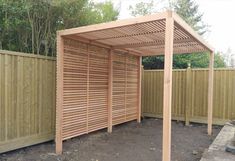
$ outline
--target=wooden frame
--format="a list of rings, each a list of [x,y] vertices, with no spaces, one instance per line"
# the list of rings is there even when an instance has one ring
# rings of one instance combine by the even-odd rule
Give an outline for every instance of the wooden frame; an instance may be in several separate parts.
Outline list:
[[[63,39],[59,33],[57,33],[57,79],[56,96],[56,133],[56,152],[57,154],[61,154],[62,152],[62,115],[63,97],[63,66],[64,44]]]
[[[112,95],[113,89],[112,91],[113,85],[113,50],[110,50],[109,57],[109,73],[108,88],[108,132],[111,133],[112,131]]]
[[[62,149],[62,123],[61,119],[63,119],[62,113],[63,103],[63,55],[64,49],[63,38],[68,38],[77,41],[85,43],[89,46],[97,46],[109,50],[108,69],[108,78],[107,87],[108,91],[107,98],[107,122],[108,132],[112,132],[112,126],[116,124],[113,121],[113,95],[114,69],[113,60],[115,55],[115,51],[124,51],[139,58],[138,64],[137,93],[136,100],[137,98],[137,116],[134,117],[139,123],[141,120],[141,67],[142,56],[160,55],[165,54],[164,79],[163,124],[163,161],[170,161],[171,143],[171,105],[172,79],[173,53],[179,53],[202,52],[208,51],[212,53],[210,59],[209,85],[208,94],[208,134],[211,134],[212,124],[212,105],[213,67],[213,48],[208,45],[198,34],[175,13],[171,11],[167,11],[165,12],[137,18],[87,26],[59,31],[57,39],[57,98],[56,141],[56,152],[61,155]],[[124,101],[125,111],[126,112],[127,70],[127,61],[125,60],[125,97]],[[77,52],[74,48],[72,52]],[[74,63],[73,65],[73,71],[75,68]],[[78,136],[76,134],[70,137]],[[89,83],[86,84],[89,88]],[[125,116],[125,120],[127,120],[126,115]],[[87,99],[87,104],[89,103]]]
[[[163,104],[163,149],[163,153],[162,160],[165,161],[170,161],[171,145],[171,112],[172,92],[172,76],[173,56],[173,47],[174,27],[174,21],[171,14],[169,12],[169,16],[166,20],[166,24],[165,43],[165,50],[164,69],[164,85]]]
[[[142,57],[139,57],[138,64],[139,65],[138,74],[139,78],[138,79],[138,103],[137,108],[138,106],[137,122],[140,123],[141,121],[141,95],[142,91],[141,93],[141,87],[142,73]]]
[[[214,68],[213,70],[214,62],[214,52],[211,52],[210,55],[209,71],[208,86],[208,135],[211,135],[212,133],[212,129],[213,113],[213,82]]]

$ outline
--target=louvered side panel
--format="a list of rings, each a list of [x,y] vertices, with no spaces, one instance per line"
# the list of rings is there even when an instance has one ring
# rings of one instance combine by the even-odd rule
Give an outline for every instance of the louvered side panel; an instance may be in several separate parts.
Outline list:
[[[99,129],[106,128],[108,124],[108,102],[107,98],[108,92],[108,52],[106,49],[104,49],[97,47],[92,47],[92,46],[88,48],[89,54],[89,85],[88,106],[88,132],[94,131]]]
[[[115,53],[114,55],[113,68],[113,104],[112,108],[113,125],[114,125],[137,119],[138,103],[138,57],[136,56],[131,55],[127,53]]]
[[[138,57],[131,55],[127,55],[126,62],[126,67],[127,65],[126,72],[127,72],[126,77],[126,121],[128,121],[133,120],[137,118],[138,102],[138,65]]]
[[[64,92],[63,117],[63,121],[62,126],[63,124],[62,134],[64,140],[72,137],[87,133],[87,76],[88,60],[88,56],[87,45],[80,43],[76,42],[72,40],[65,39],[64,46]]]
[[[113,101],[112,110],[112,115],[113,125],[119,124],[125,122],[126,117],[125,114],[125,99],[126,73],[126,63],[125,65],[126,58],[124,54],[121,54],[115,53],[113,57],[113,94],[112,99],[113,97],[112,103]]]

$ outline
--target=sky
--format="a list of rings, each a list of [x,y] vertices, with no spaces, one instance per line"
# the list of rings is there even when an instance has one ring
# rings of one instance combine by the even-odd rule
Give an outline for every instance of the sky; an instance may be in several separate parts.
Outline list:
[[[195,2],[199,4],[199,11],[204,14],[203,16],[203,20],[208,26],[209,24],[209,31],[208,33],[204,35],[204,39],[212,46],[214,47],[216,51],[219,51],[224,53],[228,52],[227,51],[229,47],[235,55],[235,0],[195,0]],[[111,0],[114,4],[116,7],[120,7],[120,12],[119,19],[131,18],[130,12],[128,9],[130,5],[135,5],[136,3],[143,2],[149,2],[149,0]],[[155,0],[156,3],[155,6],[158,6],[156,11],[160,11],[164,10],[164,6],[167,6],[167,3],[163,0]],[[104,0],[93,0],[98,2],[102,1],[106,1]]]

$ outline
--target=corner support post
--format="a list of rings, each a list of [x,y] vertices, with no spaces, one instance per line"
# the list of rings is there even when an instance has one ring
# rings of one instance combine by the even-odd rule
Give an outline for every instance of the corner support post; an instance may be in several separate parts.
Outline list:
[[[214,64],[214,52],[210,52],[210,58],[209,69],[208,88],[208,135],[211,135],[212,133],[212,129],[213,113],[213,84],[214,68],[213,70]]]
[[[165,45],[164,72],[164,84],[163,103],[163,138],[162,151],[162,161],[171,161],[171,113],[172,93],[172,77],[173,57],[173,50],[174,30],[174,20],[172,16],[172,12],[170,10],[166,18],[165,38]]]
[[[62,121],[63,115],[62,117],[63,103],[63,76],[64,52],[64,41],[62,37],[58,31],[57,36],[57,80],[56,85],[57,83],[56,92],[56,141],[55,139],[56,145],[56,154],[62,154],[62,140],[63,142],[62,133]]]
[[[137,101],[138,99],[138,103],[137,107],[138,107],[137,122],[140,123],[141,121],[141,96],[142,92],[141,90],[142,76],[142,56],[139,57],[138,68],[138,96]]]

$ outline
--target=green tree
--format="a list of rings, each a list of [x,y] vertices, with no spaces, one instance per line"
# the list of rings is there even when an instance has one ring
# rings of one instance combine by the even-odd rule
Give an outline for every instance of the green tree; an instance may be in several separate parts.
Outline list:
[[[18,51],[23,51],[23,47],[25,50],[29,50],[27,45],[28,41],[27,37],[28,37],[29,30],[29,26],[27,23],[27,21],[24,16],[26,13],[23,6],[21,1],[17,1],[9,0],[8,1],[4,0],[0,0],[0,49],[10,49]]]
[[[203,14],[199,12],[199,5],[193,0],[177,0],[173,2],[171,2],[171,5],[170,5],[176,13],[182,17],[191,27],[201,35],[202,35],[208,31],[208,26],[206,25],[205,24],[202,19],[203,15]]]
[[[20,0],[17,1],[13,0],[0,0],[0,49],[12,50],[16,51],[27,52],[37,54],[41,54],[51,56],[55,56],[56,50],[56,31],[59,30],[69,28],[82,26],[97,23],[105,22],[109,21],[116,20],[119,14],[119,10],[113,7],[113,4],[109,1],[101,3],[95,3],[89,0]]]
[[[154,1],[152,0],[151,1],[146,3],[147,2],[142,2],[138,3],[134,6],[129,6],[129,10],[131,11],[131,15],[137,17],[135,16],[144,15],[151,14],[154,10]]]
[[[208,27],[204,23],[202,20],[203,14],[199,12],[199,5],[193,0],[176,0],[170,5],[176,13],[180,16],[196,31],[201,35],[202,35],[208,31]],[[188,54],[174,55],[174,59],[173,60],[174,64],[174,68],[187,68],[188,64],[190,63],[192,68],[207,68],[209,64],[209,55],[204,53],[191,53],[193,54]],[[225,67],[225,63],[219,63],[223,61],[224,61],[221,56],[217,53],[215,55],[215,67]]]

